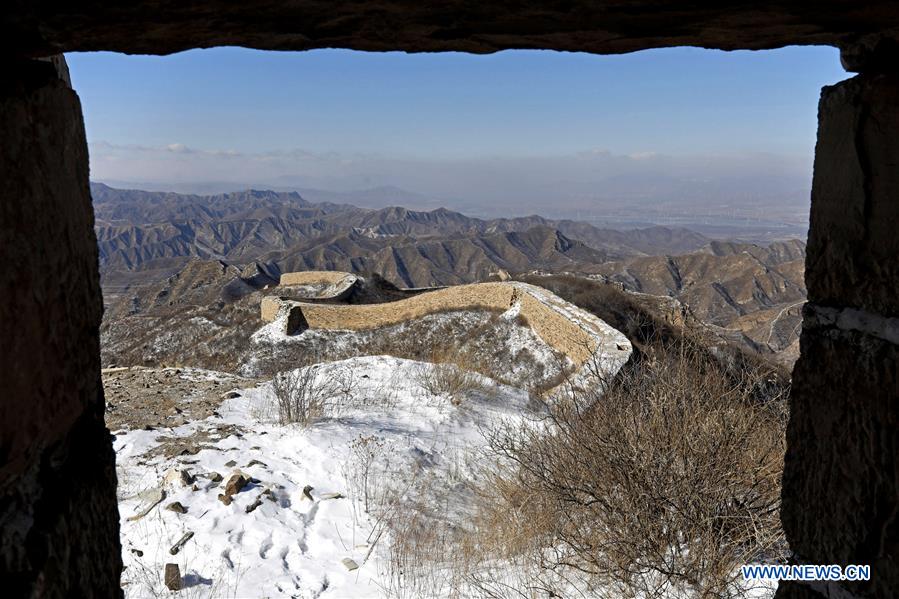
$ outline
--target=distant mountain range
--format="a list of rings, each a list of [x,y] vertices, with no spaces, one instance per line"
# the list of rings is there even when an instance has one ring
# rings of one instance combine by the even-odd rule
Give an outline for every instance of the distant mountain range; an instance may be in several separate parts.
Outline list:
[[[101,270],[106,291],[114,293],[135,284],[145,284],[166,278],[181,269],[192,258],[213,259],[241,267],[253,264],[258,271],[276,280],[281,272],[305,269],[338,269],[361,273],[376,271],[399,286],[414,287],[463,283],[482,279],[501,269],[513,272],[537,269],[593,272],[598,264],[633,257],[690,252],[709,244],[708,237],[683,228],[655,227],[625,231],[598,228],[587,223],[536,216],[483,220],[442,208],[425,212],[398,207],[371,209],[330,202],[309,202],[298,193],[250,190],[209,196],[118,189],[92,182]]]
[[[443,208],[423,212],[399,207],[371,209],[328,201],[308,202],[300,193],[250,190],[209,196],[118,189],[92,183],[103,288],[107,303],[106,322],[114,322],[138,313],[160,316],[183,309],[202,310],[215,305],[224,306],[277,282],[282,272],[322,269],[354,272],[404,288],[449,285],[485,280],[501,270],[511,273],[579,273],[645,296],[649,300],[675,301],[717,333],[757,350],[776,354],[787,364],[798,355],[798,333],[806,291],[803,278],[805,243],[798,239],[761,245],[711,239],[684,228],[657,227],[620,231],[569,220],[552,220],[538,216],[490,219],[474,218]]]

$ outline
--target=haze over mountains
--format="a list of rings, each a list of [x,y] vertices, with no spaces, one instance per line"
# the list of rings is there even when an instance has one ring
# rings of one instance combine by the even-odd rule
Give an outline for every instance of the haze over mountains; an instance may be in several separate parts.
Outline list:
[[[246,189],[264,189],[282,192],[296,191],[309,202],[341,203],[376,209],[400,205],[412,209],[426,211],[444,207],[484,219],[542,213],[549,209],[560,218],[585,221],[601,228],[643,228],[655,225],[685,227],[715,237],[735,237],[757,241],[768,241],[795,237],[804,238],[807,230],[809,193],[808,181],[800,177],[771,174],[711,178],[674,176],[658,173],[612,176],[588,183],[567,180],[549,184],[544,181],[531,181],[520,172],[510,171],[501,179],[507,183],[486,199],[466,187],[452,186],[461,197],[413,192],[390,184],[367,184],[363,178],[348,188],[346,182],[334,189],[311,187],[303,180],[280,178],[270,183],[199,182],[173,183],[106,181],[111,187],[203,195],[224,194]],[[495,187],[499,184],[491,179],[489,185]]]

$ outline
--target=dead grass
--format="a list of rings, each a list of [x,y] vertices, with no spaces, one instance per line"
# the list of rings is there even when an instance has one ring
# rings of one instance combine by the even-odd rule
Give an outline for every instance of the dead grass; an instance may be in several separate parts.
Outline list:
[[[429,358],[430,364],[423,364],[416,369],[414,377],[417,384],[432,396],[447,396],[454,405],[459,405],[470,394],[487,391],[486,387],[475,373],[477,367],[470,353],[462,350],[456,346],[450,346],[433,352]]]
[[[388,524],[392,534],[385,570],[391,585],[389,596],[504,597],[584,596],[601,598],[638,597],[741,597],[748,591],[739,577],[740,564],[784,560],[786,547],[779,520],[780,481],[783,459],[787,388],[760,369],[745,368],[740,377],[707,356],[703,349],[684,342],[677,351],[658,345],[648,347],[643,361],[630,364],[613,380],[591,392],[577,387],[554,403],[545,403],[546,420],[522,426],[496,428],[490,435],[490,451],[469,487],[474,499],[471,515],[453,525],[427,507],[397,510]]]
[[[560,574],[576,574],[586,592],[625,596],[733,597],[741,595],[738,567],[742,564],[783,558],[785,543],[779,520],[780,481],[785,443],[786,389],[765,380],[763,371],[748,371],[739,379],[685,343],[679,352],[657,349],[645,360],[619,375],[600,395],[580,394],[549,408],[549,433],[533,427],[499,429],[491,435],[491,446],[505,465],[495,469],[482,489],[478,521],[478,545],[486,554],[518,559],[526,557],[543,585],[561,585]]]

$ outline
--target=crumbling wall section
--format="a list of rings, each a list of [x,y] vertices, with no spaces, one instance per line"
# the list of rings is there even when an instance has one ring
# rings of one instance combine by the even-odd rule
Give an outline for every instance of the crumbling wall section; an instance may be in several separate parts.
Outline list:
[[[567,356],[579,367],[599,350],[615,353],[630,352],[630,344],[623,335],[594,316],[579,309],[544,289],[519,282],[492,282],[457,286],[446,288],[390,303],[362,305],[340,305],[303,303],[276,297],[264,297],[260,306],[263,321],[271,322],[287,313],[284,333],[293,334],[306,328],[332,330],[371,330],[393,325],[441,312],[465,310],[491,310],[504,311],[516,305],[529,326],[552,348]],[[301,328],[291,327],[290,322],[302,323]],[[289,318],[296,314],[302,314],[302,318]]]

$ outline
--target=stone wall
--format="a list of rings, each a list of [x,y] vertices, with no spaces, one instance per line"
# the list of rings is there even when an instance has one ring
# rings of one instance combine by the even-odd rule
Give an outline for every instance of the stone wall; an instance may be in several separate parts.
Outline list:
[[[0,323],[0,370],[3,374],[0,413],[0,591],[5,597],[114,597],[119,595],[120,553],[113,450],[103,417],[105,407],[100,377],[99,330],[102,309],[92,205],[88,185],[87,149],[78,97],[68,85],[65,63],[60,56],[54,61],[4,61],[0,97],[0,178],[4,189],[0,204]]]
[[[368,330],[386,327],[440,312],[464,310],[507,310],[515,304],[519,305],[520,313],[535,332],[551,347],[569,357],[576,366],[580,366],[603,346],[603,350],[619,356],[631,350],[630,344],[623,335],[593,316],[579,309],[544,289],[519,282],[485,283],[456,286],[426,293],[394,302],[364,305],[339,305],[303,303],[276,297],[265,297],[261,303],[261,316],[264,321],[271,322],[280,317],[285,318],[286,334],[293,334],[299,330],[289,322],[301,322],[300,331],[306,328],[330,330]]]
[[[895,597],[899,588],[899,74],[869,73],[823,89],[820,105],[806,276],[809,303],[805,306],[800,358],[795,366],[785,471],[782,519],[797,562],[824,564],[870,564],[873,570],[870,583],[799,585],[782,585],[780,597],[820,597],[812,589],[835,597],[846,588],[855,597]]]
[[[696,46],[728,50],[773,48],[798,44],[832,45],[842,48],[844,62],[849,68],[858,69],[876,52],[895,47],[899,34],[899,12],[892,0],[770,0],[755,2],[740,0],[642,0],[569,0],[562,2],[519,0],[512,2],[470,2],[463,0],[369,0],[365,2],[336,2],[328,0],[294,0],[234,2],[230,0],[160,1],[75,0],[48,5],[32,0],[7,0],[0,18],[0,50],[10,49],[33,57],[72,51],[110,50],[133,54],[167,54],[198,47],[239,46],[275,50],[300,50],[316,48],[348,48],[371,51],[460,51],[480,53],[511,49],[548,49],[612,54],[659,47]]]
[[[285,273],[280,276],[279,285],[283,287],[293,287],[293,295],[303,299],[326,300],[332,300],[343,299],[351,293],[360,278],[353,274],[339,271],[301,271],[299,272]]]
[[[332,285],[340,283],[346,279],[352,277],[355,281],[355,276],[349,273],[338,271],[302,271],[281,274],[279,283],[281,286],[298,285]]]
[[[689,45],[723,49],[760,49],[795,44],[827,44],[840,47],[843,65],[864,75],[826,90],[822,96],[806,274],[809,297],[794,380],[784,487],[783,521],[797,560],[808,563],[872,563],[875,580],[867,584],[821,587],[783,585],[781,596],[896,597],[899,542],[897,495],[897,321],[897,182],[899,13],[893,0],[772,0],[767,2],[584,0],[558,3],[524,0],[517,3],[395,0],[352,2],[305,0],[231,2],[225,0],[43,3],[30,0],[8,0],[0,14],[0,64],[0,178],[4,185],[0,209],[0,334],[5,398],[0,404],[0,576],[7,596],[114,596],[121,565],[118,554],[113,458],[109,436],[103,424],[97,333],[101,303],[87,179],[88,165],[79,102],[54,66],[24,60],[71,51],[104,50],[164,54],[192,48],[231,45],[282,50],[333,47],[374,50],[491,52],[512,47],[615,53],[657,47]]]

